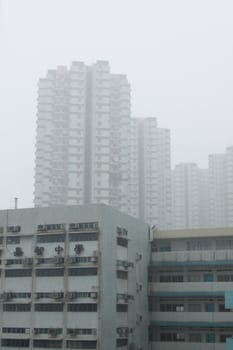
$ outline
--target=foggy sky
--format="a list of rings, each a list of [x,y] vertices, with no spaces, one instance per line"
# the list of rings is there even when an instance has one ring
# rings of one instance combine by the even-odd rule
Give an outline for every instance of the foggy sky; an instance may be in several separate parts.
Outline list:
[[[1,162],[0,201],[0,208],[10,208],[13,204],[13,197],[18,196],[20,207],[31,206],[33,195],[34,153],[36,117],[37,80],[45,75],[47,70],[61,64],[70,65],[71,61],[80,60],[90,64],[99,59],[109,60],[112,73],[126,73],[130,82],[132,90],[132,115],[138,117],[157,116],[160,126],[170,128],[172,137],[172,164],[187,161],[197,162],[202,167],[207,166],[207,157],[209,153],[219,153],[224,151],[226,147],[233,144],[233,23],[232,18],[233,0],[77,0],[0,0],[0,158]]]

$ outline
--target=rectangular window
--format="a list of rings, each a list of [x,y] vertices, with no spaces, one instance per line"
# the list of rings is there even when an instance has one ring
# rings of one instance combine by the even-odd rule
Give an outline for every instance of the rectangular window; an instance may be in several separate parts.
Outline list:
[[[177,282],[181,283],[179,282],[184,282],[184,276],[180,275],[160,275],[160,282],[163,283],[168,283],[172,282],[177,283]]]
[[[207,334],[206,335],[206,342],[209,343],[215,343],[215,334],[213,333],[209,333]]]
[[[97,275],[97,268],[72,268],[68,270],[69,277],[70,276],[92,276]]]
[[[30,331],[30,329],[28,328],[10,328],[12,327],[8,328],[4,327],[3,329],[2,327],[2,332],[5,333],[11,333],[22,334],[29,333]]]
[[[23,348],[28,348],[29,346],[29,339],[2,339],[1,341],[1,345],[2,347],[6,347]]]
[[[118,270],[117,273],[117,277],[118,279],[122,279],[127,280],[128,278],[128,271],[124,271]]]
[[[71,349],[96,349],[97,347],[97,342],[95,341],[72,341],[70,340],[66,342],[66,348]]]
[[[67,309],[68,312],[97,312],[97,304],[92,303],[90,304],[68,304]]]
[[[116,311],[119,312],[128,312],[128,305],[126,304],[117,304]]]
[[[60,242],[64,242],[65,240],[65,234],[48,234],[44,235],[38,235],[37,238],[37,242],[40,243],[47,243]]]
[[[214,303],[206,303],[205,306],[205,312],[214,312]]]
[[[20,244],[20,237],[10,236],[8,236],[7,239],[6,243],[9,244]]]
[[[87,233],[71,233],[69,236],[69,238],[70,242],[74,242],[89,241],[97,241],[98,239],[98,233],[96,232],[89,232]]]
[[[117,339],[116,342],[116,347],[121,347],[129,345],[128,344],[128,339]]]
[[[6,312],[27,312],[31,311],[31,304],[3,304],[3,311]]]
[[[204,282],[213,282],[214,280],[214,275],[211,273],[207,273],[209,274],[204,274]]]
[[[13,269],[9,270],[5,270],[5,275],[6,279],[8,277],[31,277],[32,275],[32,269]]]
[[[40,339],[42,340],[33,340],[33,347],[36,348],[51,348],[58,349],[62,348],[62,340],[50,340],[48,339],[44,340]]]
[[[117,245],[120,246],[124,247],[128,247],[128,240],[122,237],[117,237]]]
[[[36,276],[39,277],[48,277],[52,276],[50,277],[60,276],[64,276],[64,269],[54,268],[50,268],[52,269],[37,269],[36,272]]]
[[[34,309],[35,307],[35,311],[42,312],[62,312],[63,310],[63,304],[59,303],[60,304],[42,303],[44,304],[35,304]]]
[[[202,334],[200,333],[193,333],[189,334],[189,342],[195,342],[193,343],[198,342],[196,343],[202,342]]]
[[[201,312],[201,304],[195,303],[191,303],[193,304],[188,304],[188,311],[191,312]]]

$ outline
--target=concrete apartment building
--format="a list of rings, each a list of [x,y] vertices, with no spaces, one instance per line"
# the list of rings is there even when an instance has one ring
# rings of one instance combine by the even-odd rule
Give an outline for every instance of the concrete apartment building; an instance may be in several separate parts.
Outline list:
[[[123,211],[127,211],[127,190],[129,166],[129,155],[128,140],[130,117],[130,87],[126,77],[122,75],[111,74],[108,62],[104,61],[98,61],[92,66],[88,66],[81,62],[73,62],[69,70],[62,66],[54,70],[49,70],[46,77],[39,80],[37,126],[35,184],[34,202],[36,207],[55,205],[68,205],[94,203],[102,203],[113,206]]]
[[[169,130],[158,127],[156,118],[149,118],[141,119],[131,118],[130,105],[130,86],[125,75],[111,74],[108,61],[98,61],[90,67],[81,62],[73,62],[70,68],[59,67],[55,70],[49,70],[46,77],[39,80],[38,104],[34,203],[36,207],[98,203],[103,203],[114,207],[123,212],[128,213],[162,229],[171,228],[171,191],[170,138]]]
[[[150,349],[163,350],[172,350],[176,349],[183,350],[233,350],[233,246],[233,228],[227,228],[219,229],[218,228],[203,229],[163,231],[154,232],[154,238],[151,244],[151,261],[149,269],[149,298],[150,322]]]
[[[23,348],[43,350],[47,348],[60,349],[99,349],[103,350],[116,349],[148,349],[147,267],[149,254],[148,235],[148,225],[104,205],[90,205],[86,206],[74,206],[10,210],[0,210],[1,275],[0,280],[0,341],[2,350],[17,350]]]
[[[208,169],[201,169],[194,163],[182,163],[177,165],[176,165],[172,173],[172,227],[175,229],[194,228],[207,227],[209,226],[208,198],[209,200],[208,191]]]
[[[152,226],[155,225],[161,229],[170,228],[172,224],[171,219],[171,167],[170,144],[170,130],[158,127],[156,118],[131,118],[130,145],[130,168],[129,191],[129,204],[128,213],[148,223]]]
[[[233,146],[227,148],[225,153],[219,154],[213,154],[209,156],[209,191],[210,195],[209,200],[210,222],[210,227],[233,227]]]

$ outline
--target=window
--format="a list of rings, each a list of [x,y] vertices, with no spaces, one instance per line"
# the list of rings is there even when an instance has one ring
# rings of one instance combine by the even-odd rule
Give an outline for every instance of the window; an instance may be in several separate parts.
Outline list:
[[[70,340],[66,342],[66,347],[69,349],[96,349],[97,347],[97,342],[95,341],[70,341]]]
[[[233,275],[229,274],[226,274],[222,275],[217,275],[217,281],[220,282],[228,282],[233,281]]]
[[[3,307],[3,311],[8,312],[27,312],[31,311],[31,304],[4,304]]]
[[[8,238],[7,236],[7,240],[6,243],[9,244],[20,244],[20,237],[9,236]]]
[[[69,277],[70,276],[92,276],[97,275],[97,268],[72,268],[68,270]]]
[[[97,241],[98,239],[98,233],[96,232],[90,232],[86,233],[71,233],[69,236],[69,238],[70,242],[83,241]]]
[[[12,333],[21,334],[30,333],[30,329],[28,328],[4,328],[6,327],[2,328],[2,332],[5,333]]]
[[[128,344],[128,339],[117,339],[116,342],[116,346],[119,347],[127,346]]]
[[[56,304],[45,303],[41,304],[35,304],[35,311],[42,312],[62,312],[63,310],[63,304]]]
[[[225,306],[225,304],[219,304],[218,307],[218,311],[221,312],[230,312],[231,310],[230,309],[226,309]]]
[[[128,240],[126,239],[121,237],[117,237],[117,245],[124,247],[128,247]]]
[[[214,280],[214,275],[211,273],[207,273],[209,274],[204,274],[204,282],[213,282]]]
[[[202,342],[202,334],[200,333],[193,333],[189,334],[189,342]]]
[[[189,274],[187,280],[188,278],[188,282],[200,282],[201,280],[201,276],[198,274]]]
[[[215,334],[213,333],[209,333],[207,334],[206,335],[206,342],[209,343],[215,343]]]
[[[60,340],[50,340],[48,339],[44,340],[40,339],[42,340],[33,340],[33,347],[36,348],[53,348],[55,349],[62,348],[62,341]]]
[[[118,270],[117,273],[117,277],[118,279],[122,279],[127,280],[128,278],[128,271],[124,271]]]
[[[64,276],[64,269],[54,268],[50,268],[52,269],[37,269],[36,272],[36,276],[39,277],[47,277],[54,276],[52,277],[59,276]]]
[[[225,343],[227,338],[232,338],[232,334],[221,334],[220,337],[220,343]]]
[[[170,283],[171,282],[184,282],[184,276],[180,275],[160,275],[160,282]]]
[[[205,312],[214,312],[214,303],[206,303],[205,306]]]
[[[126,304],[117,304],[116,311],[119,312],[128,312],[128,305]]]
[[[25,348],[29,347],[29,339],[2,339],[1,344],[2,347],[14,347],[18,348],[25,347]]]
[[[160,311],[163,312],[184,312],[184,304],[160,304]]]
[[[76,334],[81,335],[97,335],[97,329],[95,328],[68,328],[67,330],[67,334],[70,335]]]
[[[32,269],[12,269],[11,270],[7,270],[5,271],[5,275],[6,279],[8,277],[31,277],[32,275]]]
[[[191,312],[201,312],[202,306],[201,308],[201,304],[195,303],[191,304],[189,304],[188,307],[188,311]]]
[[[72,312],[97,312],[97,304],[93,304],[95,303],[91,304],[68,304],[67,309],[67,311]]]
[[[176,342],[176,341],[180,342],[185,341],[185,337],[184,333],[161,333],[160,336],[160,341],[171,342]]]
[[[47,234],[45,235],[38,235],[37,238],[37,242],[39,243],[43,243],[60,242],[64,242],[65,240],[65,235],[63,234]]]

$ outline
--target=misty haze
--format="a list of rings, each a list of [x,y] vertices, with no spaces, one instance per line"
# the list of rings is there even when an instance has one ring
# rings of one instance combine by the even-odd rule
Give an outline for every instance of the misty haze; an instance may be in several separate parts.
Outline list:
[[[220,1],[148,0],[143,1],[85,0],[34,0],[0,0],[0,81],[1,103],[0,153],[1,165],[0,204],[0,348],[4,350],[33,349],[62,349],[183,350],[233,350],[233,80],[233,3],[229,0]]]

